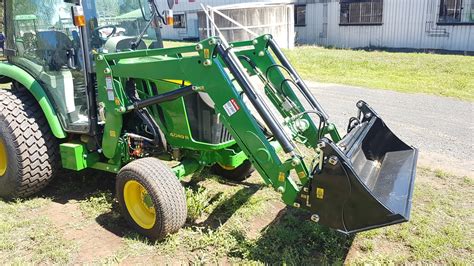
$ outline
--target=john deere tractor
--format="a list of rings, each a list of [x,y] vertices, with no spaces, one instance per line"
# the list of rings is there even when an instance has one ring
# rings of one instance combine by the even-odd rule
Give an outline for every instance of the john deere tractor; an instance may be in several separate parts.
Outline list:
[[[0,82],[6,84],[12,83],[11,89],[0,89],[0,197],[6,200],[30,196],[45,187],[61,168],[77,171],[88,169],[116,173],[116,196],[124,217],[140,233],[152,239],[160,239],[180,229],[185,222],[187,214],[185,192],[179,180],[208,166],[215,173],[238,182],[244,180],[255,168],[266,183],[280,193],[285,204],[310,211],[312,220],[345,233],[351,233],[403,222],[409,219],[418,150],[407,145],[392,133],[377,113],[364,101],[355,102],[356,115],[349,119],[347,133],[342,135],[329,120],[328,116],[270,35],[264,35],[251,40],[228,44],[223,38],[213,37],[192,45],[164,49],[159,28],[171,23],[172,13],[161,9],[154,0],[125,1],[123,5],[105,5],[103,1],[79,0],[5,0],[6,50],[7,61],[0,63]],[[162,161],[176,161],[173,168]],[[26,17],[35,21],[21,23]]]

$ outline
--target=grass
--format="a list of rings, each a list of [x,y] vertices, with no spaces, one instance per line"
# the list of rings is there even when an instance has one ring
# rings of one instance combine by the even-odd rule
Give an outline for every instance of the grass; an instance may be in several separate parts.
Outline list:
[[[195,210],[200,209],[200,217],[196,217],[196,211],[188,213],[188,222],[184,228],[162,242],[152,243],[132,232],[125,237],[127,248],[104,261],[111,261],[122,262],[131,256],[141,257],[147,254],[153,254],[163,261],[186,261],[198,264],[227,262],[246,263],[264,262],[269,263],[309,264],[324,261],[340,262],[350,241],[344,237],[310,222],[301,220],[306,214],[298,210],[290,209],[283,209],[281,219],[276,223],[270,225],[261,232],[257,231],[260,237],[252,238],[248,235],[256,221],[262,219],[277,200],[278,196],[272,189],[255,184],[248,186],[243,185],[227,184],[218,179],[212,179],[201,182],[195,187],[191,186],[187,191],[189,210]],[[314,250],[323,249],[328,250],[321,255],[315,256]]]
[[[411,221],[400,225],[375,230],[357,235],[353,249],[361,252],[353,262],[362,263],[377,261],[384,263],[388,262],[398,264],[405,262],[433,263],[446,264],[460,264],[464,265],[471,264],[474,259],[474,236],[472,230],[474,225],[473,216],[473,203],[472,199],[474,195],[473,184],[466,186],[464,181],[468,177],[459,177],[440,170],[420,169],[415,190]]]
[[[75,244],[67,241],[62,237],[62,233],[59,228],[55,228],[48,218],[37,214],[40,209],[52,199],[35,198],[21,201],[7,202],[0,201],[0,258],[3,263],[20,264],[45,264],[52,263],[61,264],[69,262],[71,252],[75,251]]]
[[[228,263],[245,264],[366,264],[400,264],[404,263],[469,264],[474,260],[473,212],[474,184],[471,177],[460,177],[441,170],[420,168],[417,176],[411,222],[369,231],[349,237],[309,221],[309,214],[301,210],[282,206],[277,193],[262,184],[258,175],[253,175],[248,182],[237,184],[228,182],[206,172],[185,183],[188,206],[188,220],[184,228],[160,242],[153,243],[132,231],[121,216],[113,196],[114,185],[113,180],[101,176],[56,180],[44,196],[16,202],[0,202],[0,259],[4,262],[20,264],[60,264],[73,263],[80,254],[79,250],[88,248],[86,239],[67,240],[64,236],[70,230],[56,225],[45,212],[53,201],[76,205],[82,217],[77,221],[85,224],[98,223],[101,227],[121,236],[121,246],[111,253],[96,259],[93,263],[130,264],[158,261],[171,264],[224,264]],[[88,230],[94,227],[87,226],[73,231]]]
[[[343,84],[413,93],[425,93],[443,96],[453,97],[465,100],[474,101],[474,57],[458,55],[448,55],[417,53],[398,53],[378,51],[373,51],[330,49],[309,46],[304,46],[291,50],[287,50],[286,54],[304,79],[321,82]]]
[[[81,211],[86,217],[91,218],[95,218],[101,214],[109,212],[112,208],[113,196],[111,191],[97,191],[88,196],[84,199],[79,202],[79,207]]]
[[[313,46],[302,46],[291,50],[284,51],[292,63],[305,80],[317,82],[342,84],[410,93],[424,93],[455,98],[474,102],[474,56],[447,55],[420,53],[399,53],[380,51],[372,51],[337,49],[331,49]],[[164,47],[177,47],[193,44],[188,42],[164,41]]]
[[[165,48],[178,47],[190,45],[192,45],[195,43],[180,41],[164,41],[163,45],[164,45]]]
[[[447,55],[420,53],[399,53],[379,51],[372,51],[337,49],[331,49],[313,46],[302,46],[291,50],[284,51],[294,66],[305,80],[326,83],[334,83],[366,87],[376,89],[383,89],[409,93],[423,93],[456,98],[469,101],[474,101],[474,56]],[[190,44],[185,42],[165,42],[165,47],[175,47]]]
[[[208,191],[201,187],[196,191],[191,190],[193,189],[186,189],[186,193],[188,210],[188,221],[193,222],[197,220],[210,206],[210,200],[211,200],[208,195]]]
[[[186,227],[163,242],[151,243],[133,233],[127,239],[127,249],[114,257],[116,261],[122,261],[131,255],[140,257],[144,254],[154,254],[163,260],[199,263],[220,263],[225,262],[249,264],[261,263],[276,264],[319,264],[323,263],[376,264],[413,262],[446,264],[450,263],[467,264],[473,260],[473,238],[470,229],[474,225],[472,219],[472,185],[466,186],[470,182],[468,177],[459,177],[440,170],[420,169],[417,181],[411,222],[366,232],[350,238],[308,221],[308,213],[292,208],[281,209],[275,220],[261,229],[255,238],[251,236],[252,226],[259,226],[255,221],[263,219],[272,213],[273,204],[278,203],[278,195],[268,188],[256,186],[244,187],[247,192],[242,194],[242,186],[228,186],[215,179],[200,182],[198,187],[188,188],[188,202],[195,211],[190,214],[194,222],[188,223]],[[215,197],[215,193],[225,187],[225,193]]]

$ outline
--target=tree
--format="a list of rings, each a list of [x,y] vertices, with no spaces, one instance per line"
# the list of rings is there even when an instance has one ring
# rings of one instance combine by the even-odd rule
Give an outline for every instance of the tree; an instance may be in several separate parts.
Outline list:
[[[147,1],[145,0],[120,0],[120,13],[122,14],[130,12],[135,10],[139,8],[139,4],[138,1],[141,1],[143,4],[143,6],[146,6]]]
[[[102,17],[114,17],[119,15],[120,11],[119,0],[102,0],[100,1],[96,1],[96,5],[97,13]]]
[[[32,14],[36,15],[38,19],[44,23],[50,23],[52,18],[55,13],[51,12],[58,4],[65,3],[61,0],[15,0],[13,6],[13,11],[14,15],[27,15]]]

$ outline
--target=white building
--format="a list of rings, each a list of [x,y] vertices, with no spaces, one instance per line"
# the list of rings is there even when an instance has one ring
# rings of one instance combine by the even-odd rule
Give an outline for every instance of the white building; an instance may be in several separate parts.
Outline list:
[[[249,0],[174,0],[175,4],[173,10],[175,24],[173,28],[165,27],[163,29],[163,37],[167,39],[181,40],[194,39],[199,39],[199,28],[198,13],[202,11],[201,4],[208,5],[214,7],[219,7],[219,9],[226,9],[227,6],[244,3],[250,3],[254,4],[259,3],[284,3],[286,0],[259,0],[255,1]],[[163,2],[159,8],[167,9],[167,5]],[[291,0],[287,0],[286,2],[292,5]],[[233,19],[239,20],[239,18],[235,18]]]
[[[443,50],[469,52],[474,52],[474,0],[290,0],[294,8],[294,21],[295,41],[299,44],[313,44],[346,48],[380,47],[382,48]],[[282,3],[282,1],[262,0],[255,1],[247,0],[175,0],[175,29],[165,29],[163,34],[165,38],[182,40],[199,38],[198,13],[201,9],[200,2],[214,7],[239,3],[264,2]]]

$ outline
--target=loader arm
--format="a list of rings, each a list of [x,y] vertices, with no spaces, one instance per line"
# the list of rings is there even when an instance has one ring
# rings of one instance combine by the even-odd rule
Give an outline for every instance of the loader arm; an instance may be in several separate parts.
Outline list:
[[[195,46],[176,48],[98,55],[97,60],[97,70],[99,94],[99,101],[105,103],[107,112],[107,122],[104,130],[103,145],[103,152],[109,158],[114,158],[118,152],[117,148],[123,123],[122,115],[130,111],[131,101],[125,95],[124,89],[125,85],[123,81],[127,79],[156,81],[163,80],[182,80],[194,85],[197,89],[207,93],[215,103],[215,109],[221,116],[224,123],[238,144],[262,176],[266,183],[271,185],[283,193],[283,200],[292,206],[299,192],[297,184],[287,177],[291,169],[298,169],[301,176],[308,171],[301,159],[295,155],[283,161],[279,157],[275,148],[262,131],[249,109],[241,97],[242,89],[233,82],[234,77],[226,72],[227,66],[223,64],[222,57],[217,55],[219,44],[218,39],[209,39]],[[268,109],[260,106],[262,113],[269,116],[268,121],[274,125],[272,133],[280,134],[279,146],[286,146],[287,151],[293,151],[292,140],[284,133],[282,125],[273,117]],[[181,56],[193,52],[195,56]],[[249,86],[250,82],[248,80],[241,84]],[[259,103],[264,105],[263,101],[258,97]],[[112,88],[114,97],[110,97]],[[257,97],[257,93],[252,96]]]
[[[126,94],[127,82],[132,81],[137,84],[154,84],[159,88],[165,80],[181,80],[183,84],[167,91],[178,97],[193,93],[206,93],[212,100],[216,111],[240,148],[258,171],[266,183],[282,194],[282,199],[286,204],[307,209],[314,214],[315,220],[346,233],[359,231],[408,220],[416,161],[416,150],[399,141],[388,129],[376,113],[362,101],[357,105],[362,116],[354,124],[352,133],[341,139],[335,127],[327,121],[327,115],[268,34],[251,41],[236,43],[231,48],[217,38],[211,38],[192,46],[96,55],[99,101],[105,105],[107,122],[103,134],[103,154],[111,160],[123,153],[118,147],[123,140],[123,116],[138,109],[147,109],[166,101],[167,94],[145,96],[147,104],[138,105]],[[164,134],[173,139],[172,129],[166,128]],[[271,132],[270,136],[264,132],[260,122]],[[300,145],[306,147],[310,152],[302,152]],[[362,214],[370,212],[369,218],[364,218]],[[261,83],[255,82],[252,78],[259,79]],[[306,101],[306,106],[301,102],[300,98]]]

